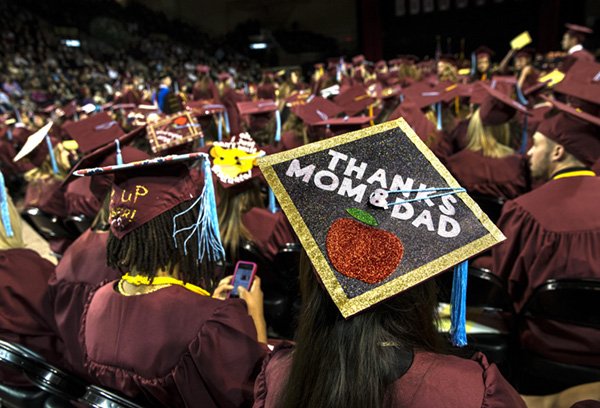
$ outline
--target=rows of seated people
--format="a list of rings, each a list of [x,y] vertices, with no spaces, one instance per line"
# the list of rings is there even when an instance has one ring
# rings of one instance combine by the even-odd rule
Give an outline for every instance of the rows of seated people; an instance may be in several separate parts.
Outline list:
[[[338,58],[317,66],[308,84],[296,70],[280,73],[266,70],[259,84],[245,83],[228,71],[215,75],[207,64],[196,65],[194,86],[164,70],[159,88],[144,93],[132,82],[105,104],[39,107],[29,112],[12,109],[3,115],[0,145],[2,170],[8,188],[2,198],[2,303],[1,339],[24,346],[84,381],[117,392],[142,405],[191,406],[282,406],[375,406],[387,398],[412,406],[435,406],[448,397],[451,406],[520,406],[523,402],[513,387],[523,394],[553,394],[572,386],[599,381],[598,270],[596,251],[600,229],[596,205],[600,190],[596,173],[600,157],[598,80],[600,65],[572,52],[550,73],[523,67],[510,76],[482,63],[463,76],[451,56],[445,56],[435,65],[408,57],[372,64],[359,55],[349,64]],[[312,273],[306,257],[301,265],[303,237],[288,221],[289,209],[274,198],[274,186],[257,167],[259,158],[401,118],[499,226],[507,240],[471,260],[468,319],[480,332],[467,333],[472,348],[455,351],[437,345],[446,339],[433,326],[439,302],[449,301],[449,271],[436,278],[440,293],[436,295],[432,279],[345,320]],[[22,217],[44,238],[57,261],[56,266],[29,248]],[[249,288],[232,288],[232,275],[238,260],[256,263],[257,277]],[[356,350],[381,352],[377,360],[391,365],[349,364]],[[1,370],[2,382],[20,388],[30,383],[21,373]],[[348,377],[382,376],[362,392]],[[570,26],[566,36],[580,41],[586,27]],[[320,370],[341,382],[319,387]],[[190,166],[156,158],[174,154]],[[586,386],[571,402],[595,395]],[[451,392],[465,383],[472,393]],[[12,93],[10,107],[18,106],[19,93]],[[489,52],[482,50],[478,56],[489,63]],[[230,299],[232,289],[239,289],[239,299]]]

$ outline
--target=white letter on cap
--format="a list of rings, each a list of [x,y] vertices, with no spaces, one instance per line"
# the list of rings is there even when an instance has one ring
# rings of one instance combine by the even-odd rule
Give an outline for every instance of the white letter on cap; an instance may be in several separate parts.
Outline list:
[[[352,187],[352,179],[348,178],[343,178],[338,194],[343,196],[345,195],[349,197],[353,197],[354,195],[354,200],[359,203],[362,202],[363,197],[366,191],[366,184],[360,184],[353,188]]]
[[[356,160],[355,158],[351,158],[348,163],[344,173],[345,176],[352,176],[353,171],[354,172],[356,173],[355,178],[359,179],[363,179],[362,178],[365,172],[367,165],[367,163],[363,162],[358,166],[356,164]]]
[[[332,158],[328,166],[328,170],[335,171],[339,160],[346,161],[348,158],[348,156],[344,154],[338,152],[334,150],[330,149],[328,153],[332,156]]]
[[[323,190],[328,191],[333,191],[337,188],[339,184],[339,180],[337,176],[333,173],[329,171],[325,170],[321,170],[315,174],[314,182],[317,187]],[[327,177],[331,178],[331,182],[328,186],[322,182],[322,178]]]
[[[425,225],[429,231],[434,231],[435,229],[433,223],[432,217],[430,211],[426,210],[424,210],[412,223],[415,227],[419,227],[421,225]]]
[[[460,233],[461,229],[459,223],[454,219],[442,214],[440,217],[438,228],[438,235],[445,238],[451,238],[455,237]],[[447,229],[447,224],[451,227],[449,231]]]
[[[308,183],[315,169],[315,165],[310,165],[303,168],[300,167],[300,163],[298,159],[294,159],[291,163],[286,173],[287,176],[292,177],[302,177],[302,182]]]
[[[406,203],[404,204],[398,205],[394,205],[393,208],[391,216],[397,219],[404,220],[408,220],[412,218],[414,214],[414,209],[411,203]]]

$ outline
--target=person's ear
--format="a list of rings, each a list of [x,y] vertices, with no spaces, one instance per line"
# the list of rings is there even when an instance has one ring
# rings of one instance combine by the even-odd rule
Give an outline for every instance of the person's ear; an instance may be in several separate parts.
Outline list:
[[[552,149],[551,154],[551,161],[555,162],[559,162],[563,161],[566,155],[566,151],[564,147],[560,144],[556,144]]]

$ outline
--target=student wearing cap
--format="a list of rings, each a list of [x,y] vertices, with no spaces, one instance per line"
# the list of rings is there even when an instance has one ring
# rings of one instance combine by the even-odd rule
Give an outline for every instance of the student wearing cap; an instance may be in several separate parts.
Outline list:
[[[488,93],[482,104],[470,118],[467,130],[467,144],[464,149],[448,158],[446,163],[450,171],[469,192],[491,197],[503,199],[510,199],[515,198],[527,191],[529,187],[526,161],[524,157],[516,154],[511,147],[511,136],[509,122],[515,115],[518,110],[527,115],[527,109],[500,92],[487,86],[483,85]]]
[[[493,249],[493,272],[505,280],[517,312],[523,307],[536,287],[550,279],[571,278],[600,278],[600,266],[596,250],[600,245],[600,217],[598,217],[597,204],[600,199],[600,180],[590,168],[600,157],[599,119],[554,100],[558,112],[540,123],[534,136],[534,144],[527,153],[532,177],[547,181],[542,186],[516,199],[505,203],[498,223],[508,240]],[[600,367],[599,340],[596,330],[570,326],[556,322],[544,329],[529,322],[521,337],[522,344],[539,354],[561,362]]]
[[[237,259],[238,247],[245,241],[253,243],[264,257],[270,261],[285,244],[298,242],[285,215],[273,208],[265,208],[266,201],[261,192],[260,173],[254,162],[263,152],[258,150],[254,140],[246,133],[242,133],[228,142],[214,143],[210,151],[213,164],[212,170],[218,180],[216,192],[219,199],[218,206],[219,224],[223,246],[232,259]]]
[[[474,230],[490,239],[484,247],[501,238],[492,224],[480,219],[452,191],[448,195],[432,197],[428,205],[417,197],[428,189],[420,180],[432,180],[429,188],[454,190],[456,184],[440,175],[446,170],[402,120],[371,127],[367,130],[304,146],[295,152],[268,156],[259,160],[260,167],[292,222],[305,250],[300,268],[301,311],[294,345],[286,344],[277,347],[265,361],[255,385],[255,407],[443,407],[525,407],[524,403],[493,364],[489,364],[483,354],[477,352],[470,359],[453,355],[436,328],[436,288],[432,276],[469,256],[468,252],[454,251],[476,237],[466,238]],[[432,229],[410,219],[425,209],[426,218],[432,221],[442,214],[436,207],[446,200],[460,206],[463,218],[452,220],[465,228],[443,238]],[[441,209],[457,217],[456,207]]]
[[[274,100],[277,99],[278,93],[278,85],[274,78],[274,74],[272,71],[264,70],[262,76],[261,80],[257,87],[257,97],[260,99],[270,99]]]
[[[196,70],[198,74],[198,77],[194,84],[192,88],[192,100],[208,100],[219,101],[219,95],[217,87],[212,80],[210,76],[210,68],[206,65],[197,65]]]
[[[35,252],[26,248],[22,233],[22,220],[2,182],[0,186],[0,204],[3,214],[0,227],[0,339],[20,344],[40,354],[55,364],[62,364],[63,344],[55,333],[47,295],[47,282],[55,267]],[[19,386],[31,386],[31,382],[22,374],[2,368],[0,372],[0,383]]]
[[[88,181],[101,203],[90,227],[75,240],[64,253],[48,282],[48,295],[58,335],[62,338],[65,345],[64,360],[72,371],[87,376],[87,371],[84,367],[83,354],[78,340],[84,306],[92,292],[105,283],[119,279],[122,273],[118,269],[107,266],[107,244],[109,233],[109,212],[110,192],[113,176],[101,174],[95,176],[79,178],[72,175],[65,181],[71,185],[71,179]],[[102,167],[116,165],[116,147],[114,143],[99,148],[87,155],[74,167],[72,172],[90,166]],[[125,145],[131,138],[129,134],[120,138],[122,145],[120,149],[121,158],[126,162],[130,162],[148,159],[148,155],[132,147]],[[70,196],[66,195],[67,203]]]
[[[247,95],[240,91],[236,90],[234,79],[227,73],[221,73],[219,76],[219,82],[218,86],[221,90],[221,102],[225,105],[229,119],[230,129],[230,135],[236,135],[241,133],[241,119],[237,107],[237,103],[250,100],[250,99]]]
[[[81,171],[75,174],[87,175],[114,172],[115,176],[109,209],[110,230],[107,245],[107,264],[125,274],[121,278],[99,288],[85,305],[80,340],[87,370],[100,384],[116,389],[131,397],[144,395],[172,407],[195,406],[211,407],[248,405],[252,398],[251,388],[256,371],[266,353],[266,329],[262,308],[262,295],[259,279],[255,279],[250,290],[239,289],[241,299],[219,300],[231,288],[230,277],[220,280],[216,263],[224,261],[224,252],[220,242],[209,163],[204,153],[194,153]],[[188,168],[181,162],[201,158],[205,181],[202,191],[190,180]]]
[[[573,24],[566,24],[567,31],[564,34],[561,43],[562,49],[568,53],[567,59],[582,59],[586,61],[594,61],[595,59],[593,55],[583,47],[583,43],[588,35],[593,34],[593,30],[585,26]]]
[[[475,50],[476,62],[476,79],[481,80],[486,80],[490,78],[492,69],[491,58],[494,52],[488,47],[484,46],[480,46]]]

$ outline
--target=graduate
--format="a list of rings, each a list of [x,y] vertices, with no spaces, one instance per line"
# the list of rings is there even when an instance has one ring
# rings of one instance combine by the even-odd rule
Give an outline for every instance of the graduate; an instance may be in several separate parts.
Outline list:
[[[459,316],[461,271],[464,259],[502,239],[502,235],[484,215],[476,216],[464,192],[404,120],[398,120],[307,145],[295,150],[264,157],[258,163],[290,219],[306,252],[300,271],[302,306],[294,345],[284,344],[276,348],[266,361],[255,385],[255,407],[375,407],[524,407],[524,402],[498,371],[480,352],[466,358],[456,355],[446,346],[435,325],[436,295],[432,275],[460,263],[455,271],[456,293],[454,308],[457,319],[451,336],[455,345],[464,345]],[[431,189],[438,190],[440,194],[418,197]],[[468,244],[473,240],[487,243],[481,246]]]
[[[248,405],[252,399],[252,383],[266,351],[266,327],[263,314],[260,280],[256,277],[250,290],[239,289],[240,299],[221,299],[224,292],[232,289],[229,277],[222,280],[216,264],[223,262],[225,254],[219,237],[214,194],[208,160],[203,152],[176,156],[170,156],[113,166],[80,170],[75,174],[90,175],[112,172],[115,176],[109,207],[110,230],[107,243],[107,265],[123,272],[121,279],[101,286],[88,301],[84,308],[80,340],[87,370],[99,383],[122,392],[130,397],[145,396],[171,407],[197,406],[210,407],[234,407]],[[206,183],[201,190],[192,181],[184,162],[201,159]]]
[[[600,119],[554,100],[555,113],[540,123],[533,137],[534,143],[527,153],[532,177],[546,182],[542,186],[511,201],[505,203],[498,223],[508,240],[493,249],[493,272],[507,282],[507,287],[517,312],[525,305],[535,288],[550,279],[571,278],[600,278],[600,267],[596,250],[600,245],[600,218],[596,209],[600,194],[600,180],[590,168],[600,157]],[[557,322],[553,327],[540,328],[530,324],[521,335],[523,346],[555,361],[599,367],[600,363],[597,330],[569,326]]]

